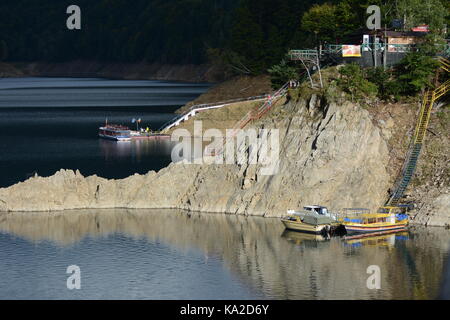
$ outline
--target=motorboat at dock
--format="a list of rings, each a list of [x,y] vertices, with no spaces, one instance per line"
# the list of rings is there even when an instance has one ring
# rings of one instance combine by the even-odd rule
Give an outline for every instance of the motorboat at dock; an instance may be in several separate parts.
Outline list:
[[[341,233],[343,230],[341,223],[338,222],[335,214],[330,213],[326,207],[315,205],[311,206],[306,206],[301,210],[297,211],[293,210],[287,210],[288,215],[280,219],[286,228],[286,229],[309,233],[327,235],[331,235]]]

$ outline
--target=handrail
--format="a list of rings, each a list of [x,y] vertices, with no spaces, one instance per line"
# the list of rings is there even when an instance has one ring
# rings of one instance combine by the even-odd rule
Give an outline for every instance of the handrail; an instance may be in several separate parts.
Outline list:
[[[414,135],[402,168],[398,177],[397,177],[394,189],[389,198],[386,204],[391,205],[397,205],[410,182],[416,167],[431,115],[431,111],[434,105],[435,101],[450,91],[450,80],[447,81],[433,90],[428,88],[424,94],[418,119],[416,125]],[[441,69],[449,72],[445,65],[449,62],[444,58],[438,56],[438,59],[441,64]],[[437,70],[435,78],[439,77],[439,73]]]
[[[244,128],[251,120],[258,119],[273,106],[275,102],[287,93],[287,89],[289,86],[289,82],[287,82],[267,99],[262,105],[257,108],[251,110],[244,115],[233,127],[229,136],[224,137],[221,145],[217,145],[211,144],[206,147],[205,150],[208,154],[212,152],[208,151],[207,152],[207,148],[211,148],[215,150],[215,155],[219,155],[223,154],[224,148],[228,140],[233,139],[239,131],[239,130]]]
[[[318,56],[322,56],[332,54],[338,54],[342,52],[343,45],[357,45],[361,46],[361,49],[367,51],[372,51],[376,46],[376,50],[383,50],[386,46],[388,50],[391,49],[398,49],[392,52],[406,52],[413,51],[419,48],[417,44],[406,44],[386,43],[380,42],[374,43],[370,43],[353,44],[328,44],[324,45],[323,49],[319,51],[318,49],[293,49],[288,52],[289,57],[290,56],[291,60],[295,60],[295,58],[314,58]],[[447,44],[440,54],[447,57],[450,56],[450,44]],[[447,70],[449,67],[447,64]]]
[[[216,106],[223,106],[236,103],[239,102],[251,101],[265,99],[267,98],[268,94],[263,94],[265,95],[261,95],[243,98],[230,99],[225,101],[219,102],[207,103],[199,104],[191,106],[188,110],[172,119],[163,124],[158,131],[163,131],[169,128],[170,125],[176,122],[187,115],[192,111],[204,108]]]

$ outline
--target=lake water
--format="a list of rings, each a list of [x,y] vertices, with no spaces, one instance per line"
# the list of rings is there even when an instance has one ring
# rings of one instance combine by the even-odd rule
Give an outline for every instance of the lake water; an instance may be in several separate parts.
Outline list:
[[[135,128],[130,120],[142,118],[141,126],[156,129],[174,117],[174,110],[194,99],[209,88],[209,84],[191,84],[174,82],[63,78],[14,78],[0,80],[0,187],[5,187],[24,180],[37,173],[41,176],[51,175],[61,168],[70,169],[78,169],[85,175],[95,174],[108,178],[123,178],[135,173],[145,173],[151,170],[158,170],[170,163],[170,141],[140,141],[128,143],[120,143],[98,139],[98,127],[104,123],[107,117],[109,123],[123,124]]]
[[[175,210],[78,210],[59,213],[0,213],[0,299],[432,299],[438,296],[444,284],[450,282],[449,256],[450,231],[440,228],[411,228],[409,232],[351,240],[339,238],[328,239],[294,232],[286,232],[279,220],[229,215],[188,213]],[[209,85],[150,81],[123,81],[99,79],[77,79],[23,78],[19,79],[0,79],[0,187],[22,181],[36,172],[42,176],[50,175],[61,168],[78,169],[85,175],[95,174],[109,178],[120,178],[161,168],[169,164],[171,145],[167,142],[145,141],[124,144],[97,139],[97,128],[105,121],[130,125],[131,118],[141,118],[144,125],[156,129],[174,116],[172,111],[206,91]],[[67,290],[67,268],[73,264],[81,268],[81,290]],[[367,284],[369,266],[380,267],[380,290],[368,289]]]
[[[337,238],[326,240],[320,237],[294,232],[286,232],[278,219],[215,214],[200,214],[174,210],[87,210],[58,213],[0,213],[0,299],[224,299],[433,299],[437,297],[444,281],[444,269],[449,257],[450,231],[442,228],[413,228],[407,232],[356,240]],[[77,265],[81,272],[81,290],[68,290],[66,283],[69,276],[66,272],[68,265]],[[380,266],[380,290],[367,289],[367,268],[372,265]]]

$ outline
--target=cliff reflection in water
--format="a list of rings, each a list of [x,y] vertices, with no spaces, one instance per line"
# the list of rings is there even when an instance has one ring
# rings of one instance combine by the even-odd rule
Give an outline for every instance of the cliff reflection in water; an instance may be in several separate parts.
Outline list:
[[[109,236],[119,235],[134,239],[144,239],[150,243],[161,242],[187,253],[192,248],[201,250],[205,257],[218,257],[232,274],[238,277],[243,284],[263,297],[277,299],[432,299],[437,297],[442,280],[443,266],[448,256],[450,234],[448,230],[419,228],[406,232],[378,237],[347,241],[340,238],[328,240],[316,236],[286,231],[277,219],[216,214],[206,214],[188,213],[177,210],[87,210],[59,213],[17,213],[0,215],[0,232],[23,238],[37,245],[49,241],[64,248],[69,248],[86,238],[99,239]],[[381,269],[381,290],[369,290],[365,284],[369,275],[365,272],[370,265],[378,265]]]

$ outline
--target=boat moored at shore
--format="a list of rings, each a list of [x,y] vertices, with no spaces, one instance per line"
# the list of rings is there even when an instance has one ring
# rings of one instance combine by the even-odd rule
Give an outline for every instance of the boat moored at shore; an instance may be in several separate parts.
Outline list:
[[[127,127],[119,125],[104,124],[106,125],[99,128],[99,137],[102,138],[117,141],[131,141],[131,130]]]
[[[330,213],[326,207],[318,206],[305,206],[302,210],[298,211],[292,210],[288,210],[288,216],[282,218],[281,220],[286,229],[303,232],[327,235],[338,235],[373,234],[375,233],[382,234],[390,232],[402,231],[406,230],[408,223],[408,216],[405,214],[406,208],[389,206],[381,207],[377,213],[370,213],[369,209],[361,208],[346,208],[343,213],[339,214]]]
[[[135,130],[137,131],[131,130],[126,126],[110,124],[106,124],[99,128],[99,137],[105,139],[117,141],[123,141],[142,140],[146,139],[151,140],[161,140],[170,139],[170,135],[158,133],[159,132],[153,132],[141,130],[141,131]]]
[[[405,213],[405,209],[400,207],[386,206],[385,207],[381,207],[377,213],[370,213],[368,209],[358,208],[350,208],[344,209],[345,213],[338,220],[345,228],[348,234],[363,233],[369,233],[389,231],[404,230],[408,224],[408,217]]]
[[[308,233],[328,235],[337,233],[342,230],[340,224],[337,220],[335,215],[329,213],[326,207],[314,205],[316,206],[305,206],[301,211],[289,210],[286,212],[289,214],[281,219],[286,229]]]

